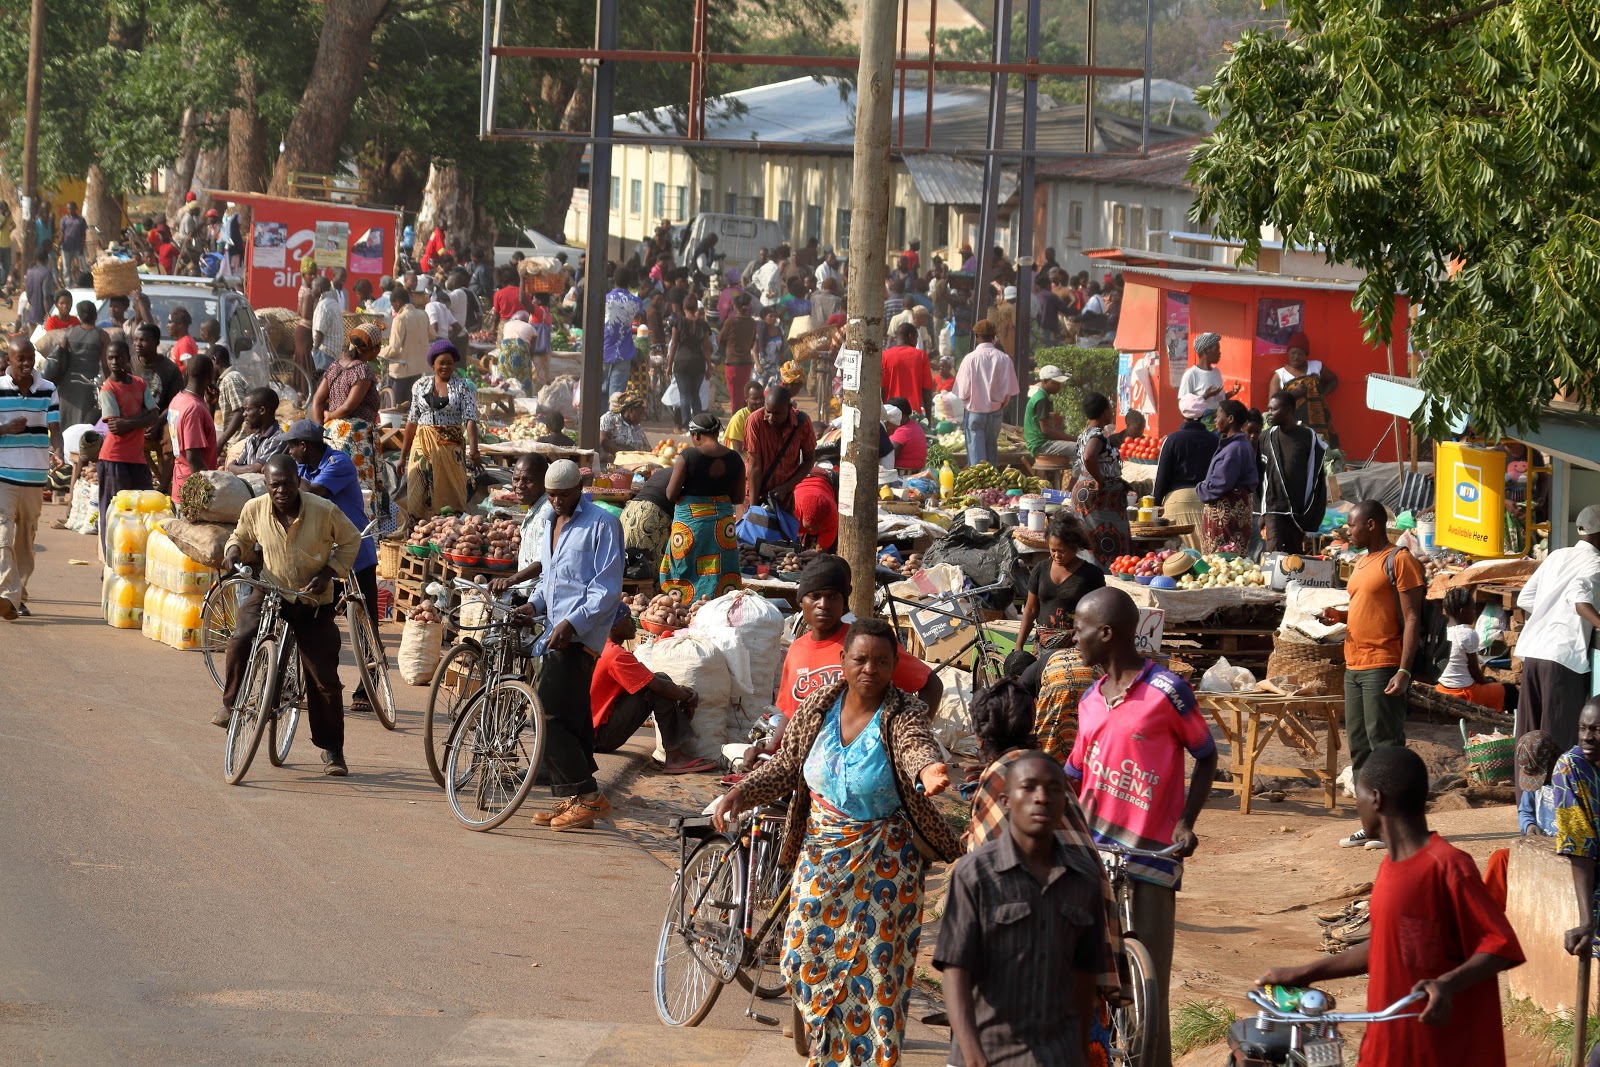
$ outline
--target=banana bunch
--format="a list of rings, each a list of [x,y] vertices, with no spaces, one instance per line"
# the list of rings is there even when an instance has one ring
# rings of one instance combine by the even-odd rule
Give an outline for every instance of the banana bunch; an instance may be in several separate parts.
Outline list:
[[[983,462],[956,473],[952,495],[962,496],[969,495],[983,489],[1018,490],[1036,493],[1042,491],[1046,484],[1040,479],[1029,477],[1017,468],[998,469],[988,462]]]

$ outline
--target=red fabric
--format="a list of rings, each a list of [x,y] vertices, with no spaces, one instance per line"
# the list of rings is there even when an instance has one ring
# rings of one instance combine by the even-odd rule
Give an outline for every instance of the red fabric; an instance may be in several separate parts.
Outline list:
[[[948,376],[935,376],[935,388],[937,392],[948,392],[953,391],[955,382],[955,375]]]
[[[509,321],[517,311],[524,310],[520,287],[513,285],[508,285],[496,291],[493,297],[492,304],[495,313],[500,320]]]
[[[204,400],[185,390],[172,400],[166,416],[171,437],[174,460],[172,484],[176,490],[194,471],[185,455],[188,450],[198,449],[202,454],[202,469],[215,469],[217,465],[217,430],[214,419]]]
[[[654,673],[637,660],[633,653],[609,638],[597,661],[591,680],[591,702],[593,721],[596,730],[608,722],[615,701],[625,694],[635,694],[646,688],[654,678]]]
[[[1507,880],[1508,876],[1509,848],[1501,848],[1491,853],[1485,868],[1484,883],[1492,899],[1504,910],[1508,899],[1508,889]]]
[[[830,637],[818,641],[810,632],[797,637],[790,646],[784,661],[777,698],[777,707],[790,718],[804,700],[819,691],[843,679],[842,659],[844,639],[849,627],[841,624]],[[925,686],[932,672],[926,664],[906,652],[901,648],[891,683],[900,690],[915,694]]]
[[[45,321],[44,327],[46,331],[68,328],[79,325],[79,320],[74,316],[69,315],[63,318],[52,313]]]
[[[787,423],[774,424],[765,408],[753,412],[747,420],[745,432],[745,451],[752,459],[759,458],[763,466],[763,492],[770,492],[772,488],[796,476],[806,451],[814,452],[816,444],[815,424],[797,408],[792,408]],[[804,420],[796,429],[792,425],[795,420]],[[735,398],[743,394],[730,392],[730,396]]]
[[[919,470],[926,464],[928,448],[926,433],[920,425],[913,422],[907,422],[891,431],[890,437],[895,447],[895,465],[898,469]]]
[[[174,272],[178,253],[177,247],[169,241],[156,247],[156,253],[163,272],[170,275]]]
[[[108,462],[135,463],[141,464],[145,463],[144,432],[141,428],[122,434],[108,434],[102,446],[99,458]],[[141,378],[132,375],[127,383],[121,383],[108,379],[101,387],[101,391],[109,391],[116,401],[121,418],[133,418],[143,413],[146,390],[146,382]]]
[[[753,366],[749,364],[737,365],[724,363],[725,378],[730,397],[734,403],[743,403],[745,391],[752,378]]]
[[[1469,856],[1433,833],[1427,845],[1413,856],[1396,864],[1386,856],[1380,864],[1370,904],[1372,920],[1369,961],[1368,1010],[1380,1010],[1409,993],[1416,982],[1445,974],[1480,952],[1521,963],[1525,957],[1502,908],[1494,900]],[[1430,1026],[1413,1019],[1368,1026],[1360,1052],[1360,1067],[1493,1067],[1506,1063],[1498,983],[1492,978],[1457,994],[1447,1026]]]
[[[935,390],[935,383],[927,354],[915,347],[899,345],[884,350],[882,354],[882,395],[885,400],[900,398],[907,400],[914,409],[921,409],[923,392]]]
[[[187,370],[187,363],[190,357],[198,353],[198,344],[192,337],[185,335],[175,341],[169,353],[170,358],[177,363],[180,369]]]
[[[794,514],[799,523],[802,536],[816,536],[819,549],[829,549],[836,543],[839,521],[837,497],[826,475],[812,474],[801,480],[796,486],[793,494]]]
[[[420,266],[423,272],[429,272],[432,268],[432,259],[434,255],[444,251],[445,243],[443,231],[436,227],[430,236],[426,244],[420,260]]]

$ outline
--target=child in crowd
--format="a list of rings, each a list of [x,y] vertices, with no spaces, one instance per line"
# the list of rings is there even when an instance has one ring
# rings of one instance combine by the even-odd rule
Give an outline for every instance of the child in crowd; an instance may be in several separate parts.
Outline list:
[[[1479,659],[1483,646],[1475,627],[1478,611],[1471,588],[1459,587],[1446,591],[1443,604],[1449,623],[1446,633],[1450,646],[1449,658],[1436,684],[1437,691],[1501,712],[1506,711],[1507,685],[1491,681],[1484,674]]]
[[[1424,761],[1408,748],[1390,747],[1374,750],[1362,767],[1356,786],[1356,808],[1369,839],[1385,841],[1388,854],[1380,865],[1371,899],[1371,941],[1303,966],[1268,970],[1259,983],[1299,986],[1369,973],[1367,1010],[1381,1010],[1415,990],[1428,994],[1417,1018],[1374,1024],[1366,1029],[1358,1061],[1361,1067],[1494,1067],[1506,1064],[1497,974],[1523,963],[1524,955],[1502,909],[1491,896],[1471,858],[1428,829],[1425,811],[1429,781]]]
[[[653,715],[666,757],[665,774],[687,774],[718,770],[718,766],[710,760],[686,757],[682,749],[694,736],[691,720],[700,699],[694,691],[675,683],[664,674],[651,672],[623,645],[636,635],[637,629],[631,614],[623,606],[595,666],[591,682],[591,700],[596,752],[609,753],[617,751]]]

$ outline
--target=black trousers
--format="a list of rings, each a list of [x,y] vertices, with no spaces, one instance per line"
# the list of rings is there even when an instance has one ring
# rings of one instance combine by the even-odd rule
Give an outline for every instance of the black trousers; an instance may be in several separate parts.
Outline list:
[[[1304,548],[1304,533],[1291,515],[1268,514],[1264,516],[1267,533],[1265,544],[1266,550],[1290,553],[1301,553]]]
[[[1564,752],[1576,745],[1579,714],[1588,699],[1590,675],[1573,671],[1554,661],[1529,658],[1523,660],[1522,681],[1514,722],[1517,736],[1534,729],[1546,730],[1555,742],[1558,752]]]
[[[543,761],[550,772],[552,796],[565,798],[596,792],[595,732],[592,719],[590,686],[597,655],[575,639],[564,650],[546,650],[534,688],[544,712],[547,734]]]
[[[379,625],[376,564],[353,572],[356,583],[365,600],[367,613],[372,624],[375,637],[379,634]]]
[[[594,751],[604,753],[614,753],[628,742],[650,716],[654,714],[664,748],[670,751],[677,750],[694,735],[684,706],[646,689],[634,694],[624,694],[613,703],[609,719],[595,731]]]
[[[306,683],[307,709],[313,745],[342,756],[344,739],[343,690],[339,675],[340,634],[334,604],[320,606],[284,604],[280,610],[296,640]],[[258,589],[240,607],[236,627],[226,647],[224,705],[231,708],[244,679],[259,627],[262,594]]]

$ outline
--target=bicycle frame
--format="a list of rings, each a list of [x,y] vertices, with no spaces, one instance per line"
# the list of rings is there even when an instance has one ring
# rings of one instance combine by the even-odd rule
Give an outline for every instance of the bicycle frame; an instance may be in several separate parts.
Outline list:
[[[720,864],[732,864],[735,899],[731,901],[711,901],[712,906],[721,908],[738,907],[737,919],[743,940],[742,965],[747,965],[751,955],[770,930],[773,923],[787,913],[791,887],[787,881],[764,916],[759,927],[755,927],[756,914],[753,888],[757,883],[767,849],[781,847],[785,817],[767,807],[750,813],[737,833],[724,834],[735,847],[723,853]],[[716,880],[714,875],[707,879],[700,896],[686,910],[686,919],[692,922],[706,902],[705,895]],[[687,861],[689,838],[680,835],[680,872]]]
[[[1100,844],[1096,846],[1116,900],[1124,937],[1138,937],[1133,915],[1133,890],[1131,877],[1127,871],[1127,861],[1131,858],[1158,859],[1175,859],[1177,845],[1156,851],[1133,849],[1118,845]]]
[[[999,652],[990,641],[979,610],[975,603],[976,599],[989,593],[1012,588],[1012,583],[1008,580],[989,585],[936,596],[927,601],[918,601],[896,596],[882,587],[879,610],[887,607],[891,625],[898,630],[902,620],[896,606],[903,605],[907,611],[931,612],[972,628],[973,636],[955,652],[934,664],[930,664],[935,672],[951,665],[961,666],[959,661],[971,650],[978,649],[973,663],[986,662],[999,656]]]

